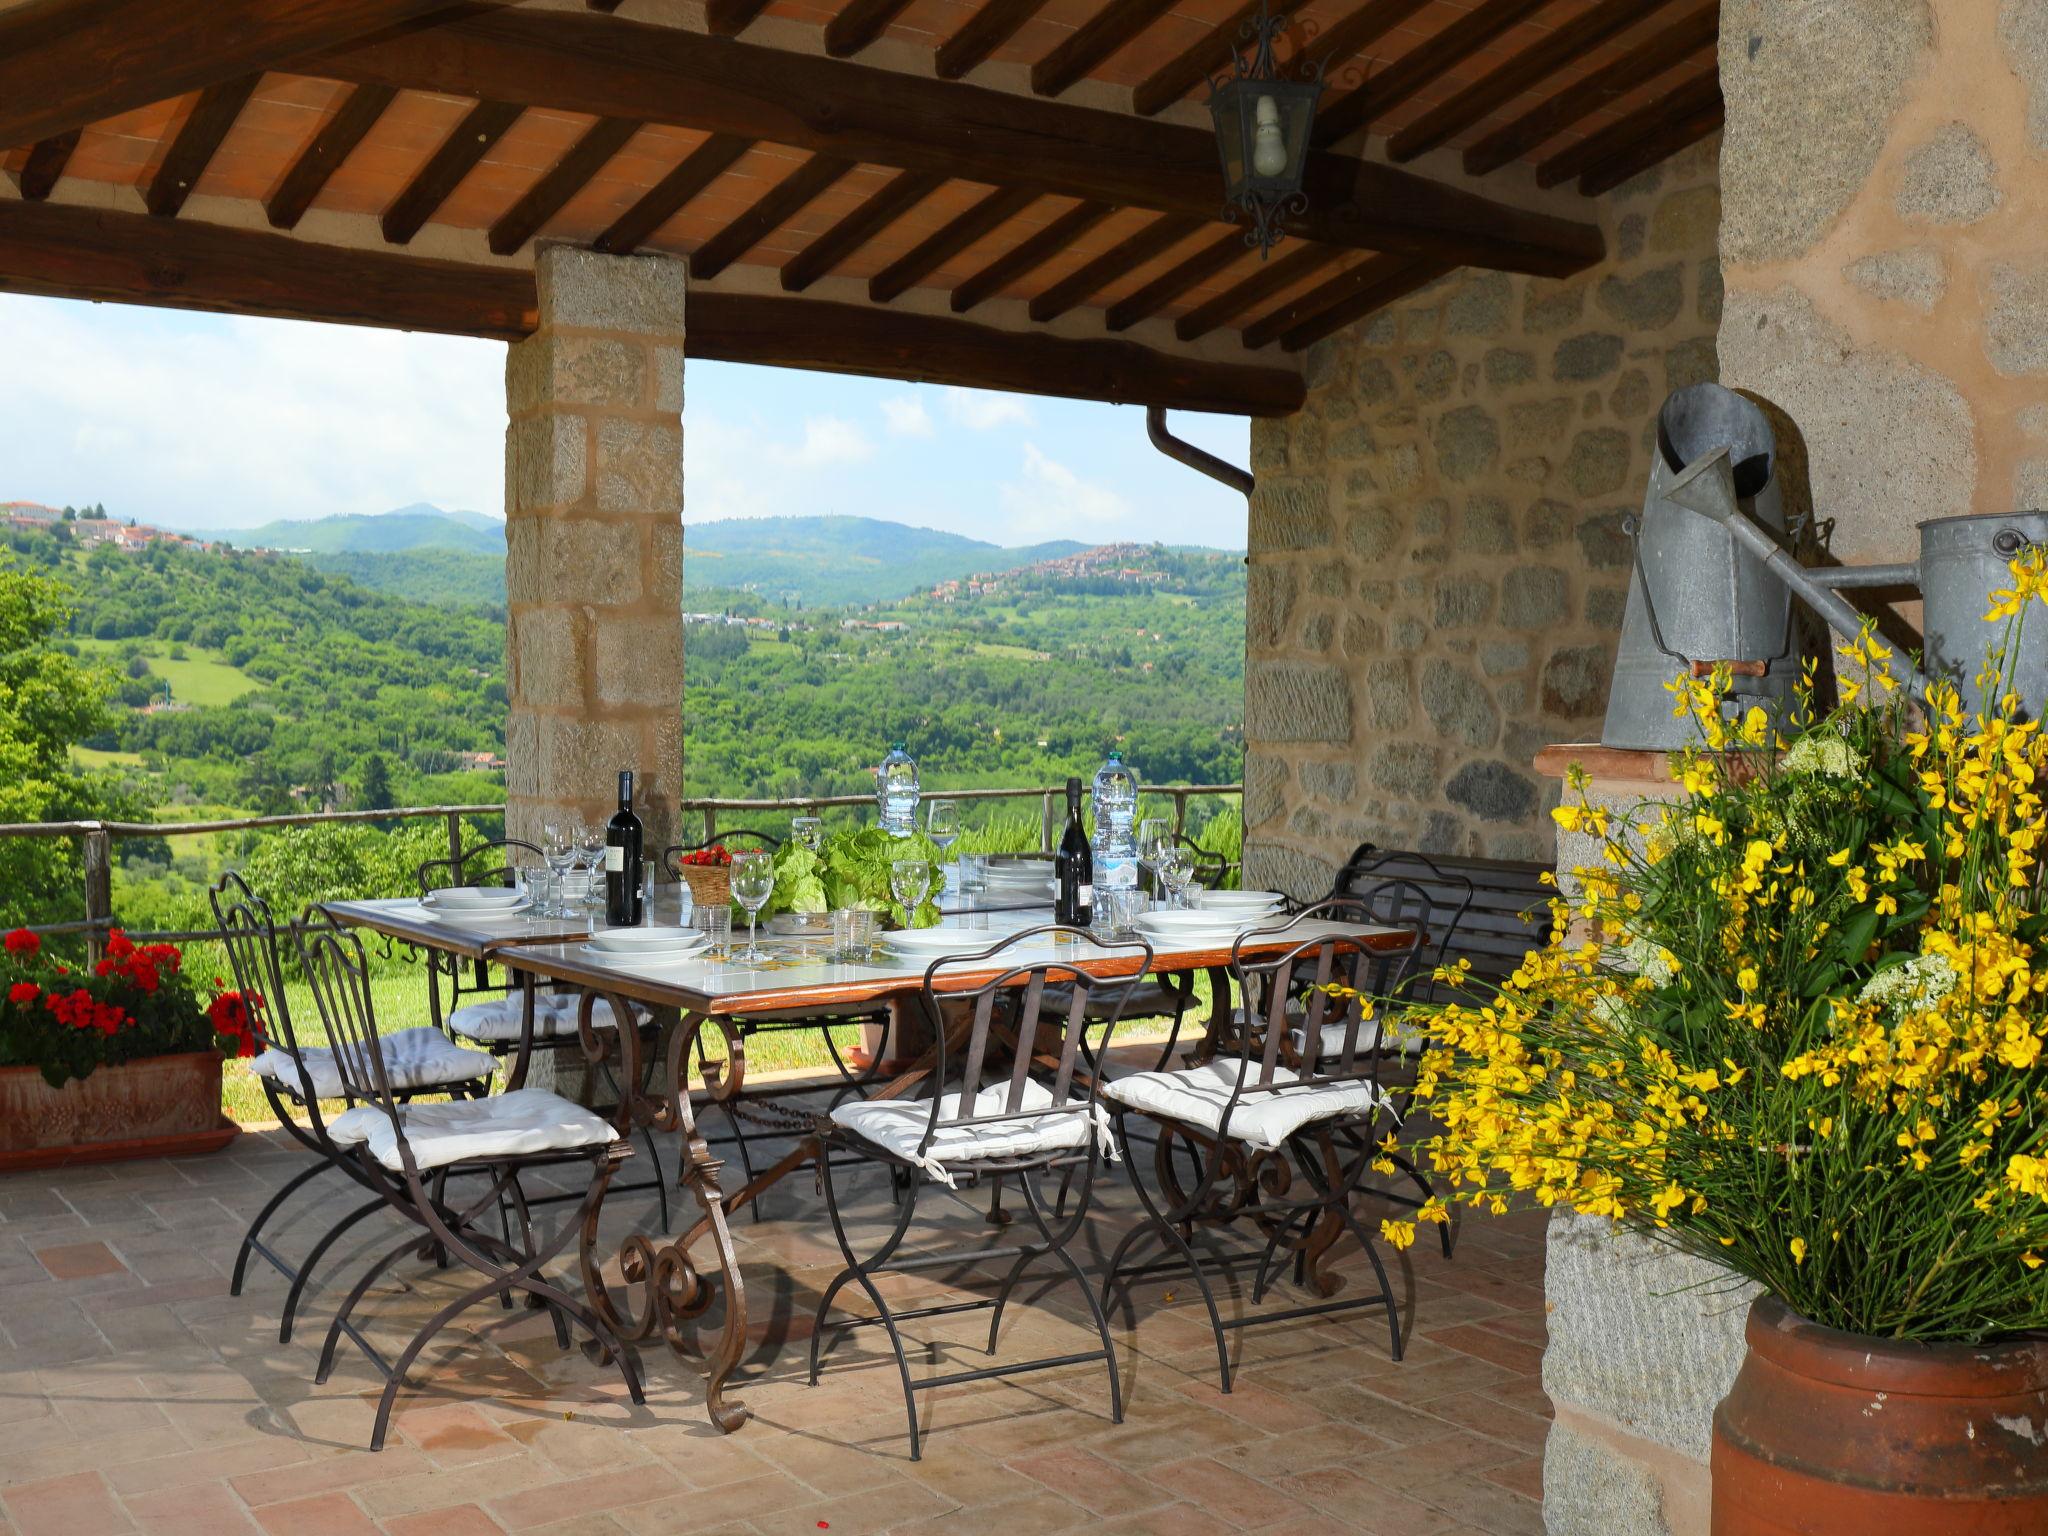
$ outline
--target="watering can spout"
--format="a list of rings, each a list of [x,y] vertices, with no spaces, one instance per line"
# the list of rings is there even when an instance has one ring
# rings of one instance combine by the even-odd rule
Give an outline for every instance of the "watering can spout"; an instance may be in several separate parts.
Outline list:
[[[1672,480],[1664,492],[1665,498],[1722,526],[1743,518],[1739,508],[1730,449],[1724,445],[1713,449],[1687,464]]]

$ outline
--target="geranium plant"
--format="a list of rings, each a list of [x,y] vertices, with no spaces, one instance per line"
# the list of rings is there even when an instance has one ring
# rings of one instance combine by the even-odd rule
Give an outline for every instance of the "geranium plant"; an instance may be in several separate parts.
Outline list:
[[[204,1008],[183,969],[181,951],[168,944],[138,946],[117,929],[110,934],[103,957],[87,970],[76,969],[45,950],[36,934],[22,929],[7,934],[0,955],[0,1067],[35,1067],[53,1088],[89,1075],[99,1067],[157,1056],[214,1049],[228,1055],[251,1055],[261,1046],[248,1009],[234,992],[224,992]]]
[[[1675,759],[1676,796],[1623,813],[1602,808],[1577,777],[1555,819],[1595,839],[1601,862],[1580,870],[1556,940],[1485,1000],[1410,1012],[1437,1045],[1420,1064],[1417,1100],[1438,1127],[1421,1145],[1457,1200],[1499,1212],[1519,1197],[1608,1218],[1728,1267],[1816,1323],[1864,1335],[1968,1342],[2048,1327],[2048,922],[2040,863],[2048,741],[1995,662],[1981,679],[1981,712],[1942,682],[1916,700],[1891,676],[1890,653],[1868,631],[1847,650],[1842,706],[1815,719],[1809,678],[1781,739],[1760,712],[1724,719],[1725,677],[1675,683],[1679,712],[1697,719],[1704,745]],[[2007,620],[2005,654],[2017,654],[2022,607],[2044,592],[2043,560],[2024,556],[1987,618]],[[1413,1221],[1386,1222],[1385,1235],[1403,1246],[1416,1235]],[[1448,1218],[1435,1200],[1420,1215]]]

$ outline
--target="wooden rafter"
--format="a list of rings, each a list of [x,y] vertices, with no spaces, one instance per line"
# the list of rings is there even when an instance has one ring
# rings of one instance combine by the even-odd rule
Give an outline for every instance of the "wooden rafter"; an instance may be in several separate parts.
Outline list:
[[[31,147],[28,157],[19,174],[20,195],[26,200],[39,201],[48,197],[62,174],[81,137],[81,131],[75,129],[40,141]]]
[[[850,160],[1171,213],[1215,217],[1217,194],[1213,136],[1199,128],[1143,122],[1130,116],[584,13],[500,10],[306,60],[304,72],[356,83],[378,83],[599,115],[618,115],[765,140]],[[1311,156],[1305,178],[1308,210],[1285,220],[1287,233],[1324,243],[1407,252],[1492,268],[1561,276],[1581,269],[1605,253],[1600,231],[1589,224],[1518,209],[1381,164],[1321,152]]]
[[[874,303],[888,303],[941,266],[946,261],[988,235],[1030,206],[1037,198],[1030,192],[999,188],[987,193],[974,204],[870,279],[869,296]]]
[[[595,249],[610,254],[629,254],[640,247],[687,204],[734,164],[753,144],[748,138],[713,134],[624,213],[592,243]]]
[[[1116,246],[1089,261],[1029,301],[1028,312],[1033,322],[1044,323],[1087,301],[1108,284],[1200,231],[1206,221],[1189,216],[1168,215],[1156,218]]]
[[[1660,101],[1654,102],[1557,158],[1576,153],[1587,156],[1580,177],[1580,192],[1590,196],[1603,193],[1716,131],[1725,122],[1725,108],[1716,68],[1691,79]]]
[[[735,37],[764,11],[769,0],[705,0],[705,20],[707,32],[714,37]]]
[[[1328,145],[1365,126],[1376,116],[1408,100],[1507,30],[1549,4],[1551,0],[1486,0],[1408,52],[1361,85],[1321,109],[1316,118],[1315,143]]]
[[[157,217],[173,217],[179,212],[253,92],[261,76],[251,74],[204,88],[143,192],[145,207]]]
[[[331,47],[449,10],[450,0],[102,0],[30,0],[0,11],[0,145],[28,144],[282,63],[302,53]]]
[[[1107,309],[1104,319],[1106,328],[1113,332],[1120,332],[1149,317],[1234,261],[1246,255],[1247,247],[1241,234],[1231,232],[1200,248],[1168,270]]]
[[[1314,275],[1339,259],[1343,253],[1331,247],[1306,245],[1265,263],[1259,270],[1220,295],[1175,320],[1175,334],[1181,341],[1192,341],[1258,307],[1267,300]]]
[[[1538,185],[1547,189],[1575,178],[1598,165],[1630,150],[1644,135],[1667,122],[1687,117],[1721,100],[1717,64],[1711,64],[1679,80],[1644,107],[1606,127],[1561,149],[1538,164],[1535,174]]]
[[[824,39],[826,52],[834,58],[845,58],[856,54],[876,40],[908,4],[910,0],[849,0],[826,25]]]
[[[881,191],[873,195],[783,265],[779,279],[784,291],[800,292],[835,269],[896,220],[912,210],[946,182],[943,177],[925,173],[901,172]]]
[[[1032,90],[1042,96],[1058,96],[1170,10],[1173,0],[1109,0],[1092,17],[1031,67]]]
[[[554,217],[638,132],[642,124],[628,119],[600,117],[583,135],[490,229],[487,242],[494,253],[506,256],[520,249]]]
[[[285,230],[295,227],[334,172],[339,168],[385,112],[398,93],[390,87],[362,86],[353,88],[339,108],[292,163],[266,203],[266,216],[271,226]]]
[[[816,154],[761,196],[751,207],[696,250],[690,257],[690,275],[697,279],[711,279],[792,218],[852,170],[851,162]]]
[[[1139,85],[1134,91],[1133,106],[1141,115],[1150,116],[1181,99],[1226,66],[1244,42],[1244,27],[1259,15],[1258,0],[1251,0],[1202,39]],[[1366,0],[1358,9],[1311,37],[1300,47],[1300,61],[1329,68],[1352,58],[1423,8],[1429,0]]]
[[[1179,101],[1226,63],[1244,24],[1260,14],[1261,0],[1245,0],[1238,10],[1205,36],[1138,84],[1133,90],[1133,111],[1148,118]]]
[[[1426,5],[1429,0],[1367,0],[1358,9],[1309,40],[1302,49],[1303,61],[1323,66],[1326,70],[1352,59],[1389,31],[1409,19]]]
[[[480,99],[382,214],[381,230],[388,243],[407,244],[459,184],[524,111],[520,105]]]
[[[0,202],[0,289],[59,297],[392,327],[514,340],[531,333],[539,319],[532,270],[431,260],[406,253],[346,249],[267,232],[47,203]],[[1074,339],[1006,331],[964,320],[813,300],[704,290],[690,297],[690,351],[697,357],[1183,408],[1271,416],[1297,411],[1305,394],[1300,374],[1292,368],[1214,362],[1160,352],[1121,338]]]
[[[1535,85],[1670,5],[1673,0],[1603,0],[1598,4],[1545,35],[1541,40],[1515,54],[1493,71],[1391,136],[1388,145],[1389,159],[1404,163],[1442,144],[1467,127],[1509,103]]]
[[[1072,247],[1073,243],[1117,210],[1111,205],[1085,202],[1077,204],[958,285],[950,296],[950,308],[956,313],[965,313]]]
[[[1574,82],[1466,150],[1462,161],[1468,174],[1481,176],[1523,157],[1565,129],[1694,56],[1717,46],[1721,0],[1704,0],[1655,35],[1584,78]]]
[[[935,52],[934,71],[941,80],[957,80],[984,61],[1042,8],[1047,0],[984,0]]]
[[[1248,347],[1260,348],[1278,339],[1285,350],[1296,350],[1432,282],[1449,269],[1442,264],[1391,255],[1377,256],[1267,313],[1244,329],[1243,340]]]

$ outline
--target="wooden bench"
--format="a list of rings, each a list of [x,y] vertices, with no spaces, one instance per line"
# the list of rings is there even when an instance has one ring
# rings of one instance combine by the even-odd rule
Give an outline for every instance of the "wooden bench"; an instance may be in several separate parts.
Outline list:
[[[1430,855],[1382,848],[1364,842],[1352,853],[1339,873],[1331,897],[1372,898],[1376,893],[1403,888],[1421,893],[1428,901],[1427,927],[1429,962],[1410,994],[1420,1001],[1439,1000],[1440,989],[1426,980],[1437,964],[1466,961],[1475,980],[1497,985],[1511,976],[1531,949],[1544,947],[1553,936],[1555,888],[1547,880],[1551,866],[1531,862]]]

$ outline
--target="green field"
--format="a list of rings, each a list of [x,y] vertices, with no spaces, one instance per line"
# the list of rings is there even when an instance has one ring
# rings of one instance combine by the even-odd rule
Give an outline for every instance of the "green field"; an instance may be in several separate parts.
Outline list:
[[[192,646],[178,647],[185,652],[182,659],[171,659],[170,646],[145,644],[137,649],[147,662],[150,671],[168,683],[175,701],[199,708],[222,707],[262,686],[240,669],[228,663],[219,653]],[[122,642],[81,637],[77,642],[81,655],[102,656],[123,651]]]
[[[89,770],[116,768],[140,769],[146,765],[141,754],[127,751],[94,749],[81,746],[73,746],[71,750],[73,760],[79,767]]]

